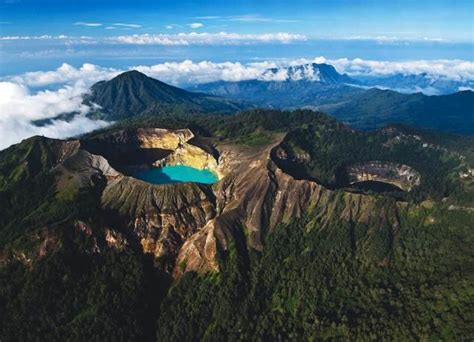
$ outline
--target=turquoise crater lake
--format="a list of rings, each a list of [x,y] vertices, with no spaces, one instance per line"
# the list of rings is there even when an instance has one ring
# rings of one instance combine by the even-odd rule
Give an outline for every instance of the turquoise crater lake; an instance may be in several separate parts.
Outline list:
[[[136,178],[154,184],[165,184],[187,182],[191,182],[208,184],[212,184],[218,182],[218,177],[212,172],[208,170],[200,170],[192,167],[181,165],[176,165],[174,166],[168,166],[157,168],[152,168],[148,170],[139,172],[133,176]]]

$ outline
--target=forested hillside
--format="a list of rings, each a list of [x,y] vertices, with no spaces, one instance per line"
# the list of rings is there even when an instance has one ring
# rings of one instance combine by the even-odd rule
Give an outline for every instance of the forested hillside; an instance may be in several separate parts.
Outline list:
[[[76,140],[60,141],[35,136],[0,153],[0,198],[3,214],[0,220],[0,335],[3,340],[58,340],[232,341],[353,339],[358,340],[467,340],[474,338],[473,292],[474,276],[474,180],[472,174],[474,144],[471,137],[447,135],[395,126],[371,133],[354,131],[323,114],[310,111],[289,112],[254,110],[231,116],[138,116]],[[190,128],[198,142],[219,149],[231,147],[237,157],[246,158],[238,172],[254,167],[248,176],[230,173],[214,186],[171,185],[147,187],[142,181],[127,189],[133,180],[110,169],[106,159],[86,151],[87,142],[97,144],[115,137],[121,145],[139,127]],[[153,191],[163,194],[168,217],[192,219],[184,207],[193,205],[196,218],[203,209],[212,214],[207,224],[186,236],[185,242],[170,225],[160,231],[165,248],[192,251],[186,259],[171,253],[157,256],[145,248],[139,234],[147,225],[132,226],[147,216],[137,206],[158,200],[147,195]],[[340,171],[351,165],[375,160],[411,166],[422,178],[412,189],[394,192],[357,189],[346,183],[338,183]],[[199,249],[201,241],[185,249],[211,228],[202,245],[215,241],[216,271],[189,271],[190,264],[213,248]],[[103,190],[121,181],[116,202],[132,206],[133,215],[104,205]],[[125,194],[134,194],[135,203],[120,202]],[[204,202],[200,207],[191,201],[196,192]],[[294,204],[293,215],[285,211]]]

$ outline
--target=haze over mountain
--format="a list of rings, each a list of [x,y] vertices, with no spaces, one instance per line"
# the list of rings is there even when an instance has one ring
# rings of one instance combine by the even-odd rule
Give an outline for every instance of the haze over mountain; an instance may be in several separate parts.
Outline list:
[[[326,112],[350,126],[361,129],[372,129],[379,128],[392,123],[401,123],[416,127],[460,134],[474,134],[474,92],[469,90],[455,93],[450,95],[428,96],[421,93],[411,94],[404,94],[389,90],[383,90],[374,88],[364,92],[356,94],[344,102],[318,107],[318,109]]]
[[[278,108],[311,108],[324,111],[355,128],[364,129],[376,129],[392,123],[403,123],[422,128],[436,129],[453,133],[470,134],[474,133],[474,92],[467,90],[449,95],[433,96],[428,96],[421,93],[405,94],[390,90],[372,89],[366,89],[369,81],[363,82],[338,73],[332,65],[314,63],[284,68],[275,68],[267,70],[262,75],[269,80],[254,80],[235,82],[215,82],[196,86],[191,89],[236,99],[247,99],[257,105]],[[427,75],[409,77],[401,76],[386,79],[386,84],[390,84],[395,87],[398,81],[401,88],[416,83],[420,84],[429,80]],[[431,79],[431,87],[435,84]]]
[[[299,108],[311,105],[317,105],[341,101],[345,99],[351,94],[361,92],[358,88],[349,86],[349,84],[358,84],[358,82],[346,75],[340,75],[332,65],[312,63],[303,65],[269,69],[263,72],[261,79],[235,82],[229,82],[221,81],[198,85],[188,89],[205,93],[237,99],[246,99],[262,105],[280,108]]]
[[[418,74],[397,74],[379,77],[363,77],[357,78],[360,84],[371,87],[385,88],[405,93],[414,93],[421,92],[427,95],[445,95],[454,93],[463,90],[474,89],[474,80],[466,79],[457,80],[435,75],[431,75],[425,72]]]
[[[343,98],[345,94],[358,91],[344,87],[348,85],[366,88],[377,87],[383,89],[389,89],[404,93],[416,93],[421,92],[427,95],[445,95],[474,88],[474,81],[469,79],[452,79],[445,76],[431,75],[425,72],[418,74],[396,74],[385,76],[354,76],[350,77],[346,74],[341,74],[337,72],[333,65],[312,63],[286,67],[266,69],[257,79],[236,82],[220,81],[197,85],[188,89],[201,91],[221,96],[250,99],[281,108],[298,107],[306,105],[319,105],[332,100],[329,95],[333,93],[335,100]],[[296,96],[300,97],[293,100]],[[299,99],[300,103],[296,104]]]

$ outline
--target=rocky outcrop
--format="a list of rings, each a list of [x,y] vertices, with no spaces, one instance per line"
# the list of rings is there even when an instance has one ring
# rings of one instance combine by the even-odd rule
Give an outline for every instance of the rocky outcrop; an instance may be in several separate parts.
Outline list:
[[[145,169],[151,167],[159,167],[177,165],[185,165],[202,170],[207,169],[217,175],[219,179],[223,177],[224,173],[220,169],[212,146],[195,138],[194,134],[189,129],[171,130],[155,128],[147,128],[130,131],[122,130],[107,134],[98,141],[91,142],[87,141],[82,142],[85,148],[92,153],[97,153],[111,159],[111,162],[126,174],[134,174],[129,170],[136,170]]]
[[[123,176],[109,181],[102,194],[102,206],[106,209],[114,212],[128,222],[127,225],[139,240],[144,252],[154,254],[156,258],[165,256],[174,257],[185,240],[200,229],[211,219],[215,216],[215,201],[213,193],[208,186],[190,183],[159,185],[154,185],[127,176]]]
[[[110,247],[115,249],[119,251],[122,251],[126,249],[129,245],[129,244],[126,238],[120,232],[106,228],[105,231],[105,238],[106,244]]]
[[[415,187],[419,185],[421,181],[421,177],[419,173],[411,167],[407,165],[377,161],[373,161],[365,163],[357,164],[351,166],[346,169],[350,184],[358,182],[370,181],[374,181],[388,183],[398,187],[405,191],[410,191]]]
[[[206,224],[201,230],[192,236],[184,243],[178,256],[177,257],[176,267],[174,269],[173,274],[176,278],[188,271],[193,271],[202,273],[209,272],[215,272],[219,271],[219,268],[217,260],[218,255],[217,255],[219,246],[226,243],[226,239],[221,237],[220,243],[218,242],[217,237],[218,232],[216,231],[215,220],[213,219]]]
[[[231,240],[246,236],[246,245],[257,250],[264,248],[265,235],[272,231],[279,223],[289,222],[291,219],[300,217],[306,212],[313,212],[322,225],[329,225],[332,220],[343,218],[348,222],[367,223],[376,220],[378,225],[389,225],[395,231],[399,225],[398,219],[391,208],[376,209],[378,201],[372,196],[340,191],[331,191],[310,180],[298,180],[280,170],[270,157],[272,149],[279,144],[278,140],[275,144],[259,149],[222,145],[217,147],[221,156],[219,162],[227,173],[223,180],[215,185],[214,190],[216,197],[216,216],[207,224],[184,243],[178,255],[174,275],[179,276],[186,271],[209,272],[218,271],[218,265],[215,259],[218,251],[226,251]],[[238,234],[242,230],[246,234]],[[394,210],[398,210],[396,204]]]
[[[157,167],[169,166],[174,165],[184,165],[192,167],[198,169],[202,170],[206,169],[209,170],[217,175],[219,179],[223,177],[224,173],[220,169],[218,165],[217,161],[214,156],[208,153],[199,147],[193,145],[188,143],[181,143],[170,155],[165,158],[156,161],[153,165]]]
[[[170,130],[164,129],[155,128],[151,129],[137,129],[137,139],[141,148],[158,148],[162,149],[175,150],[179,145],[185,143],[195,136],[189,129],[175,130]]]
[[[140,128],[133,130],[121,130],[110,132],[105,135],[98,138],[99,141],[107,143],[112,143],[139,147],[148,149],[153,148],[172,150],[176,148],[181,143],[186,142],[193,138],[194,134],[189,129],[175,130],[171,130],[159,128]]]

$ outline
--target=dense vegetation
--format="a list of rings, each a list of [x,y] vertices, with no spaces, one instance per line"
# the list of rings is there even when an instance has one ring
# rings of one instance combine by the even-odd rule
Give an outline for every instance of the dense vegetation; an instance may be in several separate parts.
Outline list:
[[[114,125],[110,128],[99,130],[84,136],[84,138],[91,139],[100,139],[104,134],[108,134],[111,131],[124,129],[129,130],[144,127],[158,127],[171,129],[188,128],[197,134],[204,137],[210,137],[220,141],[227,140],[238,140],[244,143],[249,136],[256,134],[286,132],[296,128],[311,124],[332,125],[338,125],[335,120],[320,112],[316,112],[309,110],[284,111],[257,109],[241,112],[232,116],[220,115],[208,115],[204,116],[186,115],[180,112],[164,113],[157,113],[160,115],[140,115],[127,120],[123,120]]]
[[[290,154],[290,159],[302,153],[308,153],[312,160],[295,166],[293,170],[280,163],[282,167],[294,175],[303,178],[314,179],[329,187],[339,187],[340,171],[346,166],[354,163],[374,160],[389,161],[410,165],[422,174],[422,184],[408,196],[413,200],[421,200],[431,197],[439,200],[447,195],[456,198],[464,197],[467,202],[474,203],[474,199],[467,199],[465,189],[459,181],[459,172],[466,169],[466,165],[474,165],[474,137],[444,134],[438,132],[419,130],[398,125],[385,130],[369,132],[351,130],[323,113],[306,110],[284,111],[258,109],[241,112],[232,116],[144,115],[120,122],[111,128],[102,130],[86,135],[86,139],[99,139],[111,130],[132,129],[143,127],[160,127],[174,129],[185,127],[202,136],[217,140],[253,146],[270,142],[274,134],[289,132],[283,142],[283,146]]]
[[[330,185],[341,165],[363,160],[386,159],[411,165],[423,174],[424,182],[405,203],[388,196],[373,196],[374,206],[366,209],[368,220],[360,223],[342,219],[343,190],[335,190],[334,214],[329,217],[317,207],[265,234],[263,252],[247,248],[245,227],[236,226],[228,251],[219,253],[220,273],[203,275],[188,273],[174,283],[143,254],[138,244],[122,250],[111,248],[105,241],[105,229],[120,231],[124,227],[99,210],[100,179],[89,188],[57,187],[57,141],[33,138],[0,153],[0,339],[4,341],[25,340],[142,340],[146,341],[253,340],[469,340],[474,339],[474,279],[473,190],[457,181],[460,163],[473,161],[473,138],[438,135],[400,127],[388,132],[359,133],[351,131],[323,114],[306,111],[285,112],[257,110],[230,116],[139,116],[113,126],[112,130],[146,127],[188,128],[211,140],[253,145],[266,144],[278,134],[290,131],[283,144],[289,154],[308,153],[312,158],[301,166],[306,174]],[[440,200],[445,194],[459,199],[454,208]],[[87,139],[101,139],[104,130],[87,135]],[[79,220],[90,228],[89,233],[77,228]],[[386,144],[398,135],[406,136],[396,144]],[[38,246],[46,235],[50,243],[45,246]],[[35,255],[43,247],[47,250],[41,257]],[[433,200],[419,203],[427,195]]]
[[[220,257],[221,274],[211,275],[187,274],[170,288],[167,278],[155,270],[149,260],[133,252],[118,252],[104,248],[99,253],[93,252],[95,243],[92,237],[78,234],[65,225],[60,236],[63,247],[38,263],[31,270],[16,262],[0,269],[0,310],[2,322],[0,333],[3,340],[30,339],[65,340],[154,340],[163,341],[304,340],[341,339],[366,340],[471,340],[474,336],[473,295],[474,267],[472,228],[473,213],[459,211],[453,212],[436,207],[431,209],[414,207],[401,216],[401,226],[395,230],[383,220],[376,220],[369,224],[340,221],[322,222],[315,213],[308,213],[305,217],[277,227],[268,237],[262,253],[246,249],[243,235]],[[394,206],[394,201],[381,199],[375,210]]]
[[[112,340],[151,340],[155,332],[155,320],[158,314],[160,297],[164,292],[162,288],[167,286],[168,280],[155,269],[152,261],[134,253],[121,253],[105,249],[98,253],[94,250],[96,243],[92,237],[75,233],[73,227],[63,224],[58,232],[62,247],[29,269],[17,261],[0,268],[0,318],[2,322],[0,332],[3,341],[29,340],[52,341],[74,340],[78,341],[91,340],[97,341]]]
[[[157,334],[159,341],[192,340],[324,340],[328,339],[375,340],[468,340],[474,336],[472,299],[473,264],[472,214],[436,210],[414,211],[405,218],[399,232],[387,225],[379,227],[340,221],[324,225],[310,214],[304,218],[279,227],[269,236],[262,254],[251,251],[239,255],[233,248],[226,257],[220,275],[204,277],[189,273],[171,289],[162,305]],[[386,202],[379,205],[391,206]]]
[[[421,184],[405,196],[411,199],[422,200],[430,197],[439,200],[449,195],[454,196],[463,192],[458,174],[460,170],[465,170],[466,166],[459,154],[422,141],[415,133],[406,134],[403,129],[392,128],[384,131],[370,132],[353,131],[344,129],[328,129],[327,125],[311,125],[310,127],[296,129],[290,132],[285,138],[282,147],[288,155],[288,161],[280,162],[281,166],[289,172],[299,177],[313,179],[329,187],[341,187],[347,185],[345,171],[346,167],[354,164],[372,161],[393,162],[411,166],[421,174]],[[305,160],[298,162],[301,157]],[[292,164],[291,160],[298,161]]]
[[[323,106],[321,109],[353,127],[361,129],[375,129],[391,123],[401,123],[415,127],[427,129],[436,129],[441,131],[462,134],[474,134],[474,92],[468,90],[449,95],[435,96],[428,96],[421,93],[411,94],[404,94],[389,90],[382,90],[374,88],[354,96],[348,100],[336,105]]]

